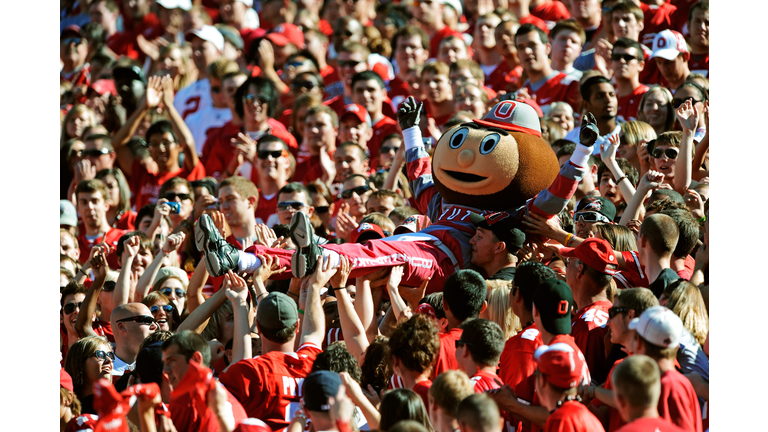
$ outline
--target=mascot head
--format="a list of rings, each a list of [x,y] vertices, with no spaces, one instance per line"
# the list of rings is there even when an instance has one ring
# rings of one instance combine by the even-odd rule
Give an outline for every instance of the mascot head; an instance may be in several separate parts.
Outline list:
[[[432,161],[433,178],[437,189],[448,203],[496,211],[520,207],[529,199],[550,186],[555,179],[559,170],[558,161],[550,146],[542,139],[539,118],[534,108],[520,101],[501,101],[483,119],[461,124],[445,132],[437,143]]]

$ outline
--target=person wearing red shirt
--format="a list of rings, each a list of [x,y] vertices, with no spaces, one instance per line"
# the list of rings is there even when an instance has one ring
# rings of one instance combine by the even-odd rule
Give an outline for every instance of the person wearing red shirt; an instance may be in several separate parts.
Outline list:
[[[468,83],[478,86],[480,90],[486,94],[488,100],[494,100],[497,96],[497,92],[489,87],[485,86],[486,75],[483,71],[482,66],[473,60],[466,59],[462,59],[450,64],[449,71],[449,78],[451,82],[451,87],[454,98],[458,97],[458,91],[461,86]],[[481,109],[478,118],[484,117],[486,113],[485,103]]]
[[[275,224],[277,210],[277,194],[289,181],[295,169],[295,161],[289,153],[287,145],[280,139],[274,136],[265,136],[260,139],[257,146],[257,158],[255,162],[255,181],[259,186],[258,201],[255,214],[257,223]],[[254,176],[252,172],[251,179],[253,180]]]
[[[316,59],[326,92],[324,99],[329,99],[342,94],[342,85],[337,69],[327,63],[327,57],[329,45],[329,39],[322,31],[314,29],[306,29],[304,33],[306,48],[309,52],[313,53]]]
[[[639,42],[649,46],[652,44],[656,35],[663,30],[676,29],[673,16],[678,8],[665,0],[642,0],[640,7],[644,15],[644,28],[640,36]]]
[[[542,406],[551,412],[544,427],[544,432],[605,432],[601,422],[582,404],[576,400],[577,396],[578,385],[582,378],[581,372],[586,366],[579,353],[566,343],[555,343],[549,346],[543,345],[538,348],[534,356],[537,366],[537,372],[535,376],[536,391],[541,401]]]
[[[615,368],[612,379],[615,390],[615,402],[618,407],[618,411],[626,425],[616,430],[620,432],[642,432],[646,431],[669,432],[681,432],[686,431],[658,415],[658,402],[661,394],[660,371],[655,361],[646,355],[635,355],[625,360]]]
[[[426,92],[426,99],[427,117],[434,119],[436,127],[441,128],[450,118],[453,114],[455,110],[449,76],[450,72],[449,66],[439,61],[435,61],[425,66],[422,72],[421,82]]]
[[[354,75],[351,82],[352,92],[352,98],[355,103],[365,108],[369,114],[373,128],[373,136],[367,144],[367,148],[370,156],[370,164],[371,168],[375,169],[379,167],[379,149],[384,138],[394,133],[402,135],[399,125],[397,121],[383,114],[383,107],[386,102],[387,92],[384,82],[379,75],[372,71],[364,71]]]
[[[579,93],[579,81],[574,77],[563,72],[555,71],[550,64],[549,59],[551,48],[548,37],[544,31],[531,24],[527,24],[520,27],[515,36],[515,45],[517,49],[518,59],[529,78],[524,85],[528,97],[535,97],[544,114],[548,112],[550,104],[557,101],[563,101],[569,103],[575,112],[580,112],[581,106],[581,97]]]
[[[392,370],[402,380],[403,388],[414,390],[422,399],[425,405],[429,410],[429,390],[433,383],[430,378],[433,366],[433,361],[437,355],[440,348],[440,342],[438,329],[432,318],[426,315],[417,313],[397,327],[390,337],[389,342],[389,353],[392,359]]]
[[[571,18],[575,19],[584,30],[586,35],[586,42],[591,44],[596,34],[599,34],[602,27],[602,2],[598,0],[565,0]]]
[[[517,91],[521,85],[522,68],[518,61],[517,50],[514,43],[515,34],[520,25],[511,20],[501,22],[496,28],[495,33],[496,44],[495,48],[502,58],[498,65],[487,77],[486,83],[489,87],[498,92],[502,91],[509,92]]]
[[[81,181],[75,189],[76,207],[82,219],[82,223],[77,240],[79,248],[79,260],[83,265],[87,262],[94,245],[103,243],[109,246],[110,250],[108,257],[111,268],[117,268],[117,257],[115,253],[115,249],[121,236],[126,232],[124,230],[113,228],[108,224],[107,215],[109,205],[106,200],[109,191],[101,180],[94,179]]]
[[[708,78],[709,66],[709,2],[706,0],[697,2],[690,7],[689,16],[687,26],[690,33],[688,40],[691,50],[691,54],[688,65],[692,73],[700,73]]]
[[[439,375],[434,381],[429,391],[429,403],[428,408],[429,416],[435,432],[456,432],[460,427],[456,418],[459,406],[463,400],[475,394],[473,383],[471,381],[464,372],[456,370],[450,370]]]
[[[474,58],[483,70],[485,77],[489,77],[492,72],[496,69],[497,65],[501,62],[502,58],[498,51],[495,48],[497,44],[495,37],[495,29],[501,22],[501,18],[493,12],[489,12],[479,17],[475,25],[473,46],[476,48]]]
[[[532,13],[530,3],[531,5],[531,0],[517,0],[515,1],[510,1],[508,6],[510,11],[516,16],[520,25],[528,24],[532,24],[547,32],[553,27],[548,25],[544,20]]]
[[[97,0],[91,2],[89,6],[90,23],[98,23],[104,31],[104,36],[107,41],[107,47],[112,48],[110,42],[117,33],[117,20],[120,15],[120,11],[118,6],[114,0]]]
[[[393,48],[395,61],[398,66],[395,78],[388,83],[387,92],[388,96],[392,99],[392,108],[396,111],[402,101],[412,94],[408,81],[408,77],[409,71],[413,70],[420,66],[425,64],[429,57],[429,46],[430,48],[429,36],[419,27],[412,25],[406,25],[395,34],[393,41]]]
[[[308,183],[318,179],[327,184],[331,184],[336,176],[335,168],[332,156],[336,149],[336,141],[339,130],[339,123],[337,114],[333,109],[325,105],[321,105],[312,108],[308,111],[304,123],[304,138],[309,150],[310,157],[296,167],[296,171],[293,177],[293,181]]]
[[[621,37],[614,43],[611,58],[611,64],[616,82],[618,102],[617,117],[624,121],[636,120],[641,99],[650,87],[640,84],[639,77],[645,66],[644,53],[641,44],[628,38]]]
[[[136,60],[143,61],[145,55],[137,43],[137,39],[140,35],[147,40],[151,41],[163,35],[165,31],[159,18],[154,12],[151,12],[152,5],[150,1],[146,0],[139,0],[135,1],[122,1],[123,32],[113,35],[120,42],[115,42],[110,46],[117,55],[134,55],[137,57],[130,57]],[[114,50],[114,47],[119,49]]]
[[[259,192],[255,185],[249,180],[240,176],[234,176],[224,180],[219,187],[219,207],[227,223],[231,229],[232,235],[240,244],[244,244],[246,239],[252,242],[257,241],[255,212],[259,197]]]
[[[607,291],[610,287],[612,277],[618,270],[618,265],[612,248],[606,240],[590,237],[574,248],[562,248],[559,253],[565,258],[569,258],[566,271],[566,281],[572,290],[575,302],[580,308],[576,313],[573,321],[571,333],[580,349],[586,356],[586,360],[590,371],[596,382],[601,383],[605,381],[609,367],[606,360],[606,348],[604,342],[604,338],[608,330],[606,326],[609,317],[608,310],[612,305],[607,296]]]
[[[544,21],[548,29],[553,28],[558,21],[570,18],[570,14],[564,2],[555,0],[530,0],[529,7],[530,14]]]
[[[323,269],[324,265],[318,265],[315,273],[308,278],[309,284],[304,311],[298,310],[295,302],[288,296],[279,292],[273,292],[265,296],[259,302],[255,320],[261,338],[262,354],[255,358],[246,358],[230,365],[228,369],[219,376],[220,381],[243,405],[248,416],[261,419],[274,431],[287,427],[295,411],[299,408],[302,395],[302,381],[310,371],[321,346],[325,332],[325,321],[319,293],[336,271]],[[298,314],[303,312],[299,349],[295,351],[296,330],[299,325]],[[242,331],[247,334],[249,328]]]
[[[90,65],[86,62],[89,50],[89,45],[84,33],[79,26],[73,25],[63,30],[60,37],[60,60],[63,65],[60,75],[60,83],[66,82],[71,83],[73,87],[82,85],[87,87],[91,84]]]
[[[499,325],[490,320],[478,318],[464,322],[461,326],[462,335],[456,342],[455,356],[459,369],[468,374],[474,385],[475,393],[482,393],[487,390],[498,388],[501,379],[496,373],[501,353],[504,347],[504,335]]]
[[[467,320],[477,318],[480,312],[487,307],[486,300],[487,287],[484,280],[480,274],[473,270],[460,270],[447,278],[443,288],[443,306],[448,322],[447,333],[440,333],[440,348],[435,361],[435,365],[432,375],[433,379],[445,371],[460,368],[456,359],[456,341],[460,339],[463,331],[460,327]]]
[[[179,430],[191,430],[215,432],[220,431],[218,416],[229,417],[233,426],[249,417],[239,401],[234,398],[232,394],[224,389],[220,389],[226,396],[225,403],[217,405],[224,406],[225,413],[214,413],[207,405],[197,403],[196,395],[202,386],[206,398],[208,392],[207,383],[202,382],[194,375],[196,371],[192,368],[199,368],[207,372],[211,361],[209,343],[201,336],[189,330],[179,332],[162,343],[162,350],[163,372],[168,377],[168,381],[173,391],[169,407],[171,418],[175,427]],[[203,412],[197,411],[201,405],[205,407]],[[195,366],[190,367],[190,362],[196,362]]]
[[[410,6],[410,11],[421,29],[429,36],[429,54],[428,58],[433,59],[437,58],[440,43],[444,38],[453,34],[461,35],[461,33],[447,26],[443,17],[443,10],[445,6],[445,1],[441,0],[426,0]],[[401,69],[405,65],[400,65]]]
[[[689,379],[675,369],[675,361],[682,333],[684,329],[683,323],[675,313],[662,306],[655,306],[645,310],[640,317],[630,321],[628,328],[636,331],[633,351],[637,354],[645,354],[656,362],[660,371],[660,395],[657,407],[659,416],[688,431],[702,432],[702,417],[698,398]]]
[[[367,145],[369,141],[373,136],[373,132],[371,118],[366,109],[362,106],[354,103],[345,106],[343,112],[340,116],[340,127],[339,140],[343,143],[351,142],[363,149],[367,153],[369,152]],[[342,177],[336,180],[342,181],[347,175],[341,176],[337,168],[337,177]],[[368,159],[367,155],[363,160]],[[340,150],[338,146],[337,153]]]

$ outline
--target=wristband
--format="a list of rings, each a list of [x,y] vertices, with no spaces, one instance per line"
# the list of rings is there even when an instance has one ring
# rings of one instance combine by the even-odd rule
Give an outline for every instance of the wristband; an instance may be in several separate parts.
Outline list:
[[[299,313],[303,315],[304,315],[305,312],[301,309],[299,308],[297,308],[298,313]]]
[[[567,247],[571,240],[573,236],[573,234],[572,233],[568,233],[565,241],[564,246],[566,246]]]
[[[288,290],[287,294],[292,296],[296,296],[294,297],[299,298],[300,296],[299,294],[293,293],[289,291]]]
[[[341,290],[345,290],[347,288],[343,287],[338,287],[340,288],[332,288],[333,291]]]
[[[622,181],[625,179],[627,179],[627,176],[625,175],[619,178],[620,179],[615,180],[615,182],[617,185]]]
[[[697,221],[699,224],[703,224],[707,220],[706,216],[707,215],[703,216],[699,219],[697,219]]]

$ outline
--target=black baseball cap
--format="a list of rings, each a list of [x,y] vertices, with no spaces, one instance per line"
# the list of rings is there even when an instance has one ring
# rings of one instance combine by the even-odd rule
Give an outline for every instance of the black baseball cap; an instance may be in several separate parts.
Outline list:
[[[342,384],[339,374],[335,372],[325,370],[321,370],[310,374],[303,380],[303,393],[304,406],[308,411],[325,412],[329,411],[329,405],[328,403],[329,397],[336,396]]]
[[[533,302],[541,317],[542,325],[547,332],[554,334],[571,334],[571,310],[574,305],[572,292],[569,286],[561,280],[552,278],[553,279],[546,279],[539,284],[534,293]]]
[[[584,212],[589,212],[589,211],[598,213],[606,217],[610,221],[614,221],[616,214],[616,210],[615,206],[611,201],[604,197],[598,196],[589,196],[580,200],[575,213]]]
[[[476,227],[486,229],[492,231],[497,238],[505,243],[507,251],[514,254],[522,247],[525,241],[525,235],[523,231],[518,228],[518,222],[511,214],[504,212],[497,212],[488,214],[484,216],[476,213],[470,213],[470,220]]]

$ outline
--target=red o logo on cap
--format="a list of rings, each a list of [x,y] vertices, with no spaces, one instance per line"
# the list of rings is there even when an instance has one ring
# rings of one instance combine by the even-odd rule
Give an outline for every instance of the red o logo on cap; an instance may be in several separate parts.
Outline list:
[[[563,315],[567,313],[568,311],[568,302],[565,300],[561,300],[561,301],[558,306],[558,314]]]
[[[494,111],[494,116],[500,119],[506,119],[510,117],[514,111],[515,107],[516,107],[516,103],[512,101],[503,101],[497,105]]]

